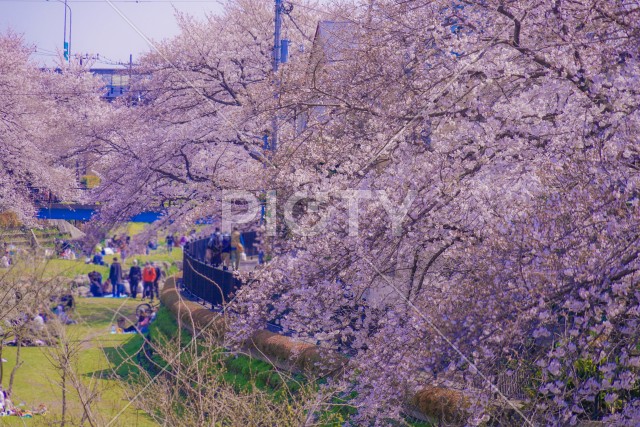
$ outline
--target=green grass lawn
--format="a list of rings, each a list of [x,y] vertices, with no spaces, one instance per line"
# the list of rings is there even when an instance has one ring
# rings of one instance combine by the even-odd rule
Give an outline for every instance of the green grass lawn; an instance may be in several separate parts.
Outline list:
[[[100,299],[88,298],[78,300],[74,318],[78,320],[78,324],[66,327],[69,335],[82,346],[76,367],[87,383],[95,381],[102,391],[101,399],[93,405],[93,410],[99,414],[107,424],[114,418],[113,426],[151,426],[156,425],[147,415],[135,408],[135,403],[127,407],[128,401],[124,383],[116,379],[113,369],[116,368],[105,355],[137,338],[136,335],[110,333],[110,326],[120,315],[134,320],[135,307],[141,302],[124,299]],[[21,349],[21,357],[24,363],[17,372],[12,396],[14,404],[26,409],[34,408],[41,404],[45,404],[49,410],[49,414],[28,419],[20,419],[16,417],[0,417],[0,425],[16,426],[21,425],[34,426],[50,424],[59,417],[61,409],[61,389],[57,382],[61,379],[47,357],[47,349],[38,347],[30,347]],[[3,386],[8,387],[9,374],[15,363],[16,351],[15,347],[5,347],[3,358],[7,359],[4,368]],[[71,414],[78,422],[81,410],[78,396],[70,390],[69,405]]]
[[[137,254],[126,257],[125,265],[130,266],[134,259],[138,259],[139,262],[143,263],[147,261],[163,262],[167,262],[172,263],[178,261],[182,261],[183,257],[183,252],[181,248],[174,248],[172,252],[168,253],[164,247],[160,247],[160,249],[156,250],[151,250],[149,255],[143,254]]]
[[[82,348],[76,367],[87,383],[95,380],[102,390],[101,399],[91,408],[102,416],[104,426],[114,419],[112,426],[152,426],[157,425],[145,412],[136,409],[135,402],[127,407],[129,401],[126,392],[128,381],[136,381],[139,366],[135,361],[135,355],[143,344],[142,336],[134,334],[110,334],[111,327],[121,315],[133,321],[136,306],[141,302],[128,299],[94,298],[82,298],[77,300],[77,307],[73,316],[79,324],[67,326],[67,331],[77,342],[81,342]],[[61,391],[58,382],[60,377],[48,359],[46,349],[38,347],[22,348],[23,366],[18,370],[14,385],[13,402],[26,410],[44,403],[49,410],[49,414],[29,419],[20,419],[16,417],[0,417],[0,426],[39,426],[56,424],[61,410]],[[250,393],[255,388],[267,392],[277,402],[286,403],[288,393],[294,393],[306,383],[304,377],[284,375],[269,364],[259,360],[241,355],[233,356],[221,349],[213,357],[219,362],[212,364],[222,382],[232,386],[239,393]],[[178,326],[174,318],[168,310],[161,308],[155,321],[150,328],[150,341],[157,343],[176,336]],[[340,427],[354,409],[348,406],[348,401],[336,401],[337,406],[321,414],[319,425],[327,427]],[[3,386],[8,387],[9,374],[15,363],[15,347],[5,347],[3,357],[9,361],[4,364]],[[77,423],[82,412],[78,397],[70,390],[69,412]],[[192,338],[188,332],[182,332],[181,347],[185,346]],[[425,426],[429,424],[408,422],[412,426]],[[165,362],[154,357],[155,362],[162,366]],[[125,363],[131,357],[132,363]]]
[[[86,264],[83,260],[49,259],[37,265],[29,264],[22,264],[18,263],[14,271],[10,272],[10,277],[17,276],[25,277],[35,275],[40,276],[46,279],[57,277],[75,278],[80,275],[85,276],[90,272],[95,270],[101,273],[105,280],[108,276],[109,271],[108,267],[91,264]],[[147,261],[165,263],[172,265],[178,261],[182,261],[183,253],[181,248],[175,248],[170,254],[163,249],[151,251],[149,255],[141,254],[135,254],[126,258],[124,266],[125,274],[127,274],[130,267],[136,258],[142,266]],[[174,274],[178,271],[175,266],[166,273]],[[106,255],[105,260],[110,263],[113,256]]]
[[[79,275],[86,275],[90,272],[95,270],[101,273],[104,277],[108,276],[108,268],[104,266],[100,266],[92,264],[85,264],[83,260],[50,259],[46,261],[46,265],[43,266],[44,270],[44,277],[55,277],[59,276],[71,278],[74,278]]]

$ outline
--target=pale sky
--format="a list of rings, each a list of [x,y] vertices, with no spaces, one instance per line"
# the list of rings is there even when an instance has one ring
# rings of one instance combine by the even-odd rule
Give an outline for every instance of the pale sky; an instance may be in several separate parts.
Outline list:
[[[113,8],[112,4],[141,32],[149,39],[158,40],[174,36],[179,32],[174,16],[175,9],[203,19],[207,13],[219,13],[221,8],[219,0],[111,0],[110,3],[104,0],[67,0],[72,12],[71,54],[99,54],[103,63],[97,63],[95,67],[109,67],[111,62],[128,62],[130,52],[135,63],[140,54],[152,49],[130,24]],[[5,33],[10,29],[19,34],[23,34],[26,42],[38,47],[33,59],[42,64],[53,65],[57,59],[56,51],[62,51],[65,6],[63,0],[0,0],[0,33]]]

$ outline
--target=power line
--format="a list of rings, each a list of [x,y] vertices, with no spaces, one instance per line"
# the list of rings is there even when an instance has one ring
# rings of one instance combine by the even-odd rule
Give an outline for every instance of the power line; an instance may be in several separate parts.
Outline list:
[[[58,56],[57,54],[42,52],[36,52],[32,53],[35,55],[44,56],[52,57],[56,57]]]
[[[3,95],[8,96],[34,96],[38,97],[55,96],[79,95],[89,95],[94,94],[101,95],[102,89],[95,91],[90,91],[68,92],[52,92],[30,93],[3,93]]]
[[[219,3],[219,0],[111,0],[112,3],[171,3],[175,4],[188,3]],[[38,3],[47,3],[47,0],[0,0],[0,2]],[[106,0],[68,0],[68,3],[107,3]]]
[[[309,41],[312,41],[311,37],[308,36],[300,27],[290,14],[287,14],[290,20],[303,37]]]
[[[42,48],[42,47],[37,46],[35,47],[36,51],[46,52],[45,53],[57,54],[57,52],[53,50],[49,49]]]

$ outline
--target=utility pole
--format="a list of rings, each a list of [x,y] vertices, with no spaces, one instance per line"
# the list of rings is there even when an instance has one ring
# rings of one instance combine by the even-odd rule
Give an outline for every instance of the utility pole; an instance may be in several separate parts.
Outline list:
[[[287,62],[288,48],[288,40],[282,40],[281,35],[283,14],[291,12],[292,6],[286,7],[283,0],[275,0],[275,16],[274,41],[272,55],[272,66],[274,90],[274,103],[278,102],[280,87],[278,73],[280,62]],[[272,119],[271,139],[269,142],[269,135],[265,133],[263,137],[263,145],[266,156],[270,150],[272,155],[277,150],[278,138],[278,123],[277,104]],[[266,233],[262,240],[262,245],[259,256],[259,263],[266,261],[265,256],[269,259],[270,248],[273,243],[268,241],[268,233]],[[267,206],[269,193],[263,193],[264,199],[261,205],[261,218],[260,223],[266,225],[267,221]],[[270,212],[272,221],[276,221],[276,212]],[[269,227],[267,224],[267,231]]]
[[[70,61],[71,53],[71,42],[72,20],[72,14],[70,6],[67,5],[67,0],[65,0],[64,3],[65,7],[64,24],[64,31],[63,46],[64,56],[67,61]],[[69,9],[69,39],[67,42],[67,9]]]
[[[275,0],[275,27],[274,36],[273,59],[273,72],[275,73],[278,71],[281,58],[281,38],[282,16],[284,11],[283,0]]]
[[[63,50],[64,58],[68,61],[70,61],[71,53],[71,49],[72,16],[72,12],[71,7],[67,4],[67,0],[55,0],[65,5],[64,25],[63,42]],[[67,42],[67,8],[69,12],[69,39]]]
[[[284,14],[288,14],[293,10],[293,5],[289,4],[285,5],[284,0],[275,0],[275,19],[274,42],[272,56],[272,69],[274,76],[274,82],[275,90],[274,96],[276,100],[279,96],[279,89],[280,83],[277,75],[280,63],[286,63],[288,60],[289,45],[290,41],[281,39],[282,22]],[[277,148],[278,138],[278,131],[277,114],[274,114],[272,128],[271,143],[268,145],[272,152],[275,152]]]
[[[275,92],[274,96],[277,102],[279,94],[279,83],[277,74],[279,69],[279,65],[281,60],[281,38],[282,16],[284,11],[283,0],[275,0],[275,26],[274,35],[273,58],[273,66],[272,66],[274,78]],[[278,138],[277,139],[278,132],[277,113],[273,115],[272,126],[272,131],[270,148],[274,153],[277,148]]]
[[[67,23],[66,25],[67,19],[67,0],[65,0],[64,18],[64,22],[63,27],[64,27],[63,42],[63,48],[65,59],[69,60],[68,46],[66,29],[67,31]]]

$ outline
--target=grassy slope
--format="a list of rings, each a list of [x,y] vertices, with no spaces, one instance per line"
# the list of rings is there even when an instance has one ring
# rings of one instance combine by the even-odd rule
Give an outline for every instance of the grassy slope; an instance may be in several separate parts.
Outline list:
[[[308,382],[300,375],[291,376],[277,370],[272,365],[261,360],[242,355],[230,355],[220,348],[219,358],[220,364],[215,366],[222,381],[232,386],[239,393],[249,393],[255,388],[268,393],[277,402],[286,400],[287,393],[295,393]],[[150,338],[152,342],[161,342],[168,338],[175,337],[178,325],[172,314],[165,308],[161,308],[155,321],[150,328]],[[324,427],[340,427],[345,423],[349,416],[355,413],[355,408],[351,407],[348,400],[334,399],[335,406],[322,413],[318,425]],[[117,373],[124,377],[132,371],[138,370],[138,366],[122,364],[123,358],[132,356],[139,350],[143,342],[141,336],[134,336],[131,340],[124,344],[117,353],[111,353],[113,364],[121,366]],[[432,425],[414,420],[405,420],[405,423],[390,423],[390,425],[404,425],[410,427],[428,427]],[[192,338],[188,331],[183,330],[181,336],[182,346],[186,345]],[[163,365],[161,360],[156,359],[156,363]]]
[[[100,373],[100,380],[107,389],[97,407],[100,413],[111,418],[127,405],[122,388],[127,384],[113,379],[115,374],[126,380],[127,374],[139,368],[132,364],[122,364],[123,358],[135,354],[144,341],[137,335],[111,335],[109,331],[116,318],[123,315],[134,321],[134,310],[139,301],[104,299],[79,299],[76,318],[80,321],[78,325],[69,326],[69,331],[80,340],[90,339],[82,353],[78,367],[80,372],[90,378],[92,373]],[[31,408],[43,403],[49,408],[51,415],[22,421],[14,417],[0,417],[0,425],[49,425],[60,407],[60,390],[55,383],[58,377],[47,358],[44,350],[40,348],[22,348],[24,364],[17,373],[14,389],[14,404],[24,403],[24,408]],[[228,357],[221,352],[221,378],[240,392],[249,392],[253,387],[273,393],[274,399],[279,399],[283,386],[283,378],[270,364],[244,356]],[[85,264],[82,260],[70,260],[55,259],[49,260],[44,271],[44,277],[61,276],[71,278],[97,270],[106,278],[109,272],[106,267]],[[125,265],[126,271],[136,258],[141,264],[146,261],[171,262],[182,261],[182,249],[174,249],[170,255],[161,245],[158,250],[151,251],[150,255],[136,255],[127,258]],[[151,419],[132,405],[111,425],[118,426],[149,426],[156,425]],[[177,328],[176,320],[165,310],[161,310],[151,329],[152,339],[161,335],[166,337],[174,335]],[[322,416],[322,426],[338,426],[342,424],[350,410],[339,406]],[[8,385],[10,371],[15,363],[15,348],[5,348],[3,356],[9,362],[4,364],[5,372],[4,386]],[[144,225],[130,223],[125,230],[130,236],[141,232]],[[303,378],[297,377],[286,382],[286,387],[295,392]],[[72,400],[72,412],[80,413],[77,397]],[[191,337],[185,332],[182,336],[186,342]],[[428,424],[408,423],[416,427]]]
[[[94,270],[100,272],[105,279],[108,275],[108,267],[91,264],[85,264],[83,260],[52,259],[47,261],[46,267],[44,270],[44,277],[50,277],[61,276],[70,278],[74,278],[79,275],[85,275]],[[142,264],[147,261],[158,262],[166,262],[171,263],[182,260],[182,249],[175,248],[170,255],[162,248],[152,252],[148,255],[133,255],[126,258],[124,267],[126,273],[132,264],[135,258]],[[110,263],[113,256],[106,255],[106,261]]]
[[[134,309],[139,302],[123,299],[79,299],[75,317],[80,320],[78,325],[69,326],[69,331],[80,339],[90,339],[82,353],[78,367],[79,371],[89,379],[90,375],[98,373],[99,380],[107,389],[96,408],[108,421],[124,408],[127,403],[122,387],[126,387],[127,376],[139,368],[134,364],[123,364],[123,358],[133,356],[140,348],[143,342],[139,335],[113,335],[109,333],[111,324],[122,314],[133,320]],[[0,425],[16,426],[23,425],[36,426],[51,422],[60,409],[60,392],[56,382],[58,376],[47,359],[44,350],[40,348],[22,348],[25,363],[18,372],[14,389],[14,398],[16,405],[24,401],[26,409],[44,403],[50,410],[52,415],[25,420],[9,417],[0,418]],[[246,393],[254,387],[269,392],[277,402],[283,398],[283,377],[270,365],[262,361],[243,356],[229,356],[221,352],[220,377],[228,384],[233,385],[237,392]],[[166,309],[162,308],[150,329],[151,341],[160,341],[165,337],[175,336],[177,325],[174,318]],[[113,426],[151,426],[156,425],[151,419],[132,405],[119,417]],[[332,410],[327,411],[322,417],[321,425],[337,427],[343,424],[350,410],[343,406],[337,406]],[[15,361],[15,348],[6,348],[4,356],[10,362],[5,364],[5,387],[8,383],[9,372]],[[294,392],[305,381],[301,376],[286,381],[286,388]],[[72,413],[80,414],[77,398],[72,398]],[[182,332],[183,345],[190,341],[191,337],[187,332]],[[409,423],[414,426],[426,426],[422,423]],[[115,380],[116,376],[126,382]]]
[[[135,337],[131,335],[110,335],[110,326],[113,319],[122,314],[132,319],[137,302],[124,299],[79,299],[75,317],[80,323],[68,327],[69,334],[84,342],[77,369],[89,381],[94,373],[100,373],[96,377],[105,390],[100,401],[95,405],[95,409],[108,421],[117,415],[128,403],[122,388],[124,384],[110,377],[113,366],[105,356],[105,352],[109,352]],[[21,420],[15,417],[0,417],[0,425],[41,425],[50,423],[61,410],[61,395],[60,388],[56,383],[59,377],[48,360],[45,349],[32,347],[22,349],[22,357],[24,364],[18,371],[15,379],[13,395],[14,404],[24,403],[24,408],[36,407],[40,404],[45,404],[51,413],[45,417],[37,416],[32,419]],[[117,426],[152,426],[156,424],[132,405],[111,425]],[[9,373],[15,362],[15,348],[5,348],[3,356],[9,362],[4,364],[5,374],[3,385],[8,387]],[[81,413],[77,396],[71,395],[71,414],[77,416]]]

